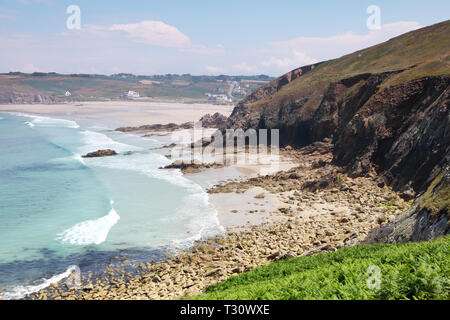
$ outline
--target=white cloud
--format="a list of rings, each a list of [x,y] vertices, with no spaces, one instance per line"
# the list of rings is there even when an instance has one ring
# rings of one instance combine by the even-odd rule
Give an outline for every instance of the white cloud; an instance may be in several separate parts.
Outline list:
[[[111,26],[89,25],[83,24],[81,30],[66,30],[57,34],[41,35],[0,32],[0,41],[3,45],[0,51],[0,71],[53,71],[70,73],[75,72],[88,72],[94,65],[98,73],[117,73],[120,67],[120,72],[131,72],[139,74],[170,73],[185,73],[200,74],[206,72],[213,74],[227,73],[232,74],[268,74],[277,76],[301,66],[338,57],[385,41],[393,37],[420,27],[418,22],[398,22],[385,25],[379,30],[367,31],[363,34],[348,32],[322,37],[300,37],[285,41],[262,43],[259,47],[251,48],[226,49],[222,44],[208,46],[195,43],[178,29],[162,22],[143,21],[135,24],[119,24]],[[155,50],[154,46],[164,47],[166,49]],[[144,42],[145,46],[135,44]]]
[[[410,31],[422,28],[418,22],[414,22],[402,21],[381,26],[379,30],[370,30],[365,34],[357,34],[353,32],[348,32],[334,35],[327,37],[300,37],[286,41],[274,42],[268,43],[268,47],[262,49],[259,54],[259,57],[253,65],[243,63],[233,66],[238,70],[248,73],[256,73],[281,74],[285,73],[302,66],[339,57],[386,41],[392,38]]]
[[[301,66],[307,65],[319,62],[317,59],[314,59],[299,51],[293,49],[292,55],[287,57],[279,58],[273,56],[269,59],[261,62],[262,67],[274,67],[281,70],[291,70],[297,68]]]
[[[120,24],[114,25],[106,29],[100,26],[89,26],[88,32],[93,33],[95,32],[98,36],[102,32],[106,31],[113,32],[122,31],[129,35],[134,42],[163,47],[169,47],[176,48],[182,51],[197,54],[213,55],[214,54],[221,54],[225,52],[224,46],[220,44],[214,47],[210,47],[200,44],[193,44],[188,36],[184,34],[177,28],[160,21],[152,21],[148,20],[133,24]]]
[[[418,22],[412,22],[404,21],[383,25],[379,30],[371,30],[366,34],[357,34],[352,32],[348,32],[327,37],[301,37],[286,41],[269,43],[273,48],[282,51],[288,50],[291,52],[299,52],[315,59],[324,60],[336,58],[349,53],[381,43],[404,33],[417,29],[421,27]]]
[[[134,24],[117,24],[110,27],[109,30],[114,31],[123,31],[129,34],[134,41],[147,44],[164,47],[176,47],[180,48],[185,47],[190,47],[191,43],[189,37],[182,33],[175,27],[164,23],[160,21],[144,21]]]

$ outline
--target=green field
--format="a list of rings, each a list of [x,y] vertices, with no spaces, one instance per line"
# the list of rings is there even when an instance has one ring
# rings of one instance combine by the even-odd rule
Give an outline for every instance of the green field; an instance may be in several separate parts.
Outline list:
[[[108,76],[104,75],[73,74],[67,75],[52,73],[38,73],[28,74],[17,72],[11,72],[6,74],[0,74],[0,103],[8,103],[12,94],[20,95],[37,94],[47,96],[56,97],[63,101],[79,101],[113,99],[119,99],[124,92],[130,90],[139,92],[142,97],[172,99],[192,99],[202,101],[207,101],[206,93],[226,93],[231,86],[226,81],[235,81],[239,83],[249,92],[267,82],[271,81],[273,78],[264,75],[248,76],[211,76],[177,75],[169,74],[165,75],[143,76],[138,76],[130,74],[120,74]],[[67,90],[71,93],[70,99],[64,96]],[[240,96],[233,96],[233,100],[240,100]]]
[[[335,252],[291,259],[272,263],[237,276],[233,276],[221,283],[216,284],[207,288],[204,294],[192,298],[200,300],[281,300],[328,299],[450,299],[450,236],[433,241],[418,243],[403,243],[366,245],[342,249]],[[381,276],[377,277],[377,267]]]

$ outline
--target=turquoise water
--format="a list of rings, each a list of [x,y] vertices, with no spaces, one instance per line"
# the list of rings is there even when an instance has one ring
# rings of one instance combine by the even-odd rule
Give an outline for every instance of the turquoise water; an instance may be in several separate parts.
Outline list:
[[[78,265],[83,272],[106,265],[112,257],[118,254],[137,260],[145,260],[154,252],[168,248],[187,246],[199,238],[213,235],[222,231],[217,219],[215,210],[208,202],[208,196],[202,188],[184,177],[178,171],[157,169],[171,161],[153,149],[165,142],[118,133],[79,120],[75,121],[17,114],[0,113],[0,297],[16,298],[45,284],[72,265]],[[89,159],[80,158],[83,154],[105,148],[115,149],[120,155],[113,157]]]

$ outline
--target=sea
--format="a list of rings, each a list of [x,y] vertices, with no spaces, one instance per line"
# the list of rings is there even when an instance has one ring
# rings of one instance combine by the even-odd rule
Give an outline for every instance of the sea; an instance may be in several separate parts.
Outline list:
[[[183,176],[178,170],[164,170],[158,169],[172,162],[161,147],[171,142],[169,136],[143,137],[131,134],[116,132],[110,128],[86,120],[62,119],[18,113],[0,113],[0,297],[4,299],[20,299],[66,277],[76,265],[83,274],[90,271],[99,272],[118,256],[137,263],[161,258],[170,250],[189,247],[197,240],[217,235],[224,232],[217,217],[217,211],[210,203],[205,188]],[[99,158],[83,158],[82,155],[101,149],[114,149],[118,156]]]

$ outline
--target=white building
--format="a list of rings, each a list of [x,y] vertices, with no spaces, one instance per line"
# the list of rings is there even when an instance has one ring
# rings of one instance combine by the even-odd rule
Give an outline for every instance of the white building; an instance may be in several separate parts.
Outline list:
[[[121,97],[125,99],[130,99],[139,98],[140,96],[139,92],[131,91],[127,91],[123,93]]]
[[[208,99],[209,102],[220,103],[231,103],[232,101],[231,97],[230,99],[226,94],[211,94],[207,93]]]

